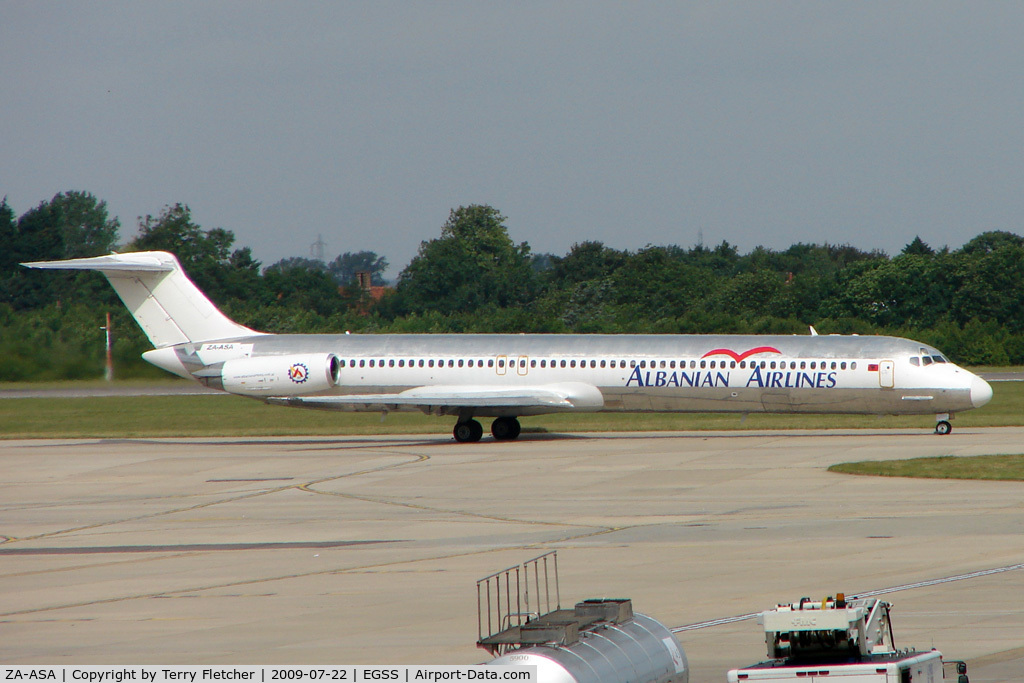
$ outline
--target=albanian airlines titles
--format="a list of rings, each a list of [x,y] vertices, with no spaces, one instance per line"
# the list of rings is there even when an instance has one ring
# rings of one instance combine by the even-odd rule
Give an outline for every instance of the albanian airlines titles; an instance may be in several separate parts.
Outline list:
[[[636,367],[626,382],[626,387],[708,387],[725,388],[741,386],[763,388],[808,388],[825,389],[834,388],[837,384],[837,372],[771,371],[763,371],[759,366],[754,368],[745,382],[732,383],[731,372],[658,370]]]

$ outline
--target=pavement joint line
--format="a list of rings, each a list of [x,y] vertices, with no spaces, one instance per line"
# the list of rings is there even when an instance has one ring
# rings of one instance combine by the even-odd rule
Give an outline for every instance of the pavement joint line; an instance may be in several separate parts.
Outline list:
[[[134,600],[177,596],[235,587],[248,586],[306,577],[337,575],[427,562],[482,555],[568,542],[604,534],[615,530],[609,529],[552,540],[447,554],[442,555],[343,568],[338,568],[258,578],[164,591],[113,597],[67,604],[46,606],[0,613],[0,617],[8,617],[122,602]]]
[[[66,529],[52,531],[14,539],[0,535],[7,540],[0,540],[0,548],[13,543],[37,540],[131,522],[155,518],[192,511],[227,503],[240,501],[290,490],[302,490],[303,486],[314,485],[336,480],[384,471],[422,462],[430,459],[429,455],[418,455],[411,461],[396,463],[391,463],[377,467],[322,478],[302,484],[290,484],[263,490],[255,491],[236,496],[219,499],[186,507],[160,511],[124,519],[112,520]]]

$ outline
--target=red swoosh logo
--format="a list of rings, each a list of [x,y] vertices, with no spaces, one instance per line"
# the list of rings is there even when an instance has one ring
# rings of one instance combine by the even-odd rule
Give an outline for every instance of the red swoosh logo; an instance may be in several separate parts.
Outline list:
[[[721,348],[710,351],[702,356],[703,359],[713,355],[723,354],[733,358],[736,362],[741,361],[755,354],[768,352],[782,354],[779,350],[773,347],[767,346],[761,346],[749,350],[739,354],[732,350]]]

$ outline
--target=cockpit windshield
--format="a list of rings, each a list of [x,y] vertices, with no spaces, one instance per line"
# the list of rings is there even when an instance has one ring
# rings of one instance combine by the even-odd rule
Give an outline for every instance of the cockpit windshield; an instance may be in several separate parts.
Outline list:
[[[909,362],[914,366],[927,366],[936,363],[948,363],[947,359],[940,355],[923,355],[919,357],[910,357]]]

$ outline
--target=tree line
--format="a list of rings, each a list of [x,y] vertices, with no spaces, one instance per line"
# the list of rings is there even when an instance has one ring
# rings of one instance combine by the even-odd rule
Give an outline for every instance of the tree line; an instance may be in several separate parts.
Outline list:
[[[1024,238],[1008,231],[983,231],[957,249],[934,249],[918,237],[895,256],[845,245],[797,244],[780,251],[759,247],[745,254],[726,242],[710,247],[648,246],[635,250],[616,250],[595,240],[575,244],[565,255],[534,254],[527,243],[514,243],[497,208],[475,204],[452,210],[438,237],[424,242],[384,297],[374,301],[355,282],[356,271],[371,272],[374,284],[382,284],[387,259],[369,251],[343,254],[330,262],[294,257],[263,267],[246,247],[236,247],[233,232],[220,228],[205,229],[194,222],[187,206],[179,203],[139,220],[135,236],[121,244],[119,220],[108,216],[105,202],[86,192],[64,192],[17,217],[4,198],[0,208],[0,381],[92,377],[102,374],[102,315],[109,310],[115,315],[115,357],[119,376],[160,374],[138,358],[150,346],[101,276],[93,272],[33,271],[19,267],[20,262],[94,256],[117,251],[166,250],[176,254],[191,279],[230,317],[252,328],[270,332],[458,332],[807,334],[811,324],[821,333],[894,334],[934,344],[957,362],[970,365],[1024,365]]]

